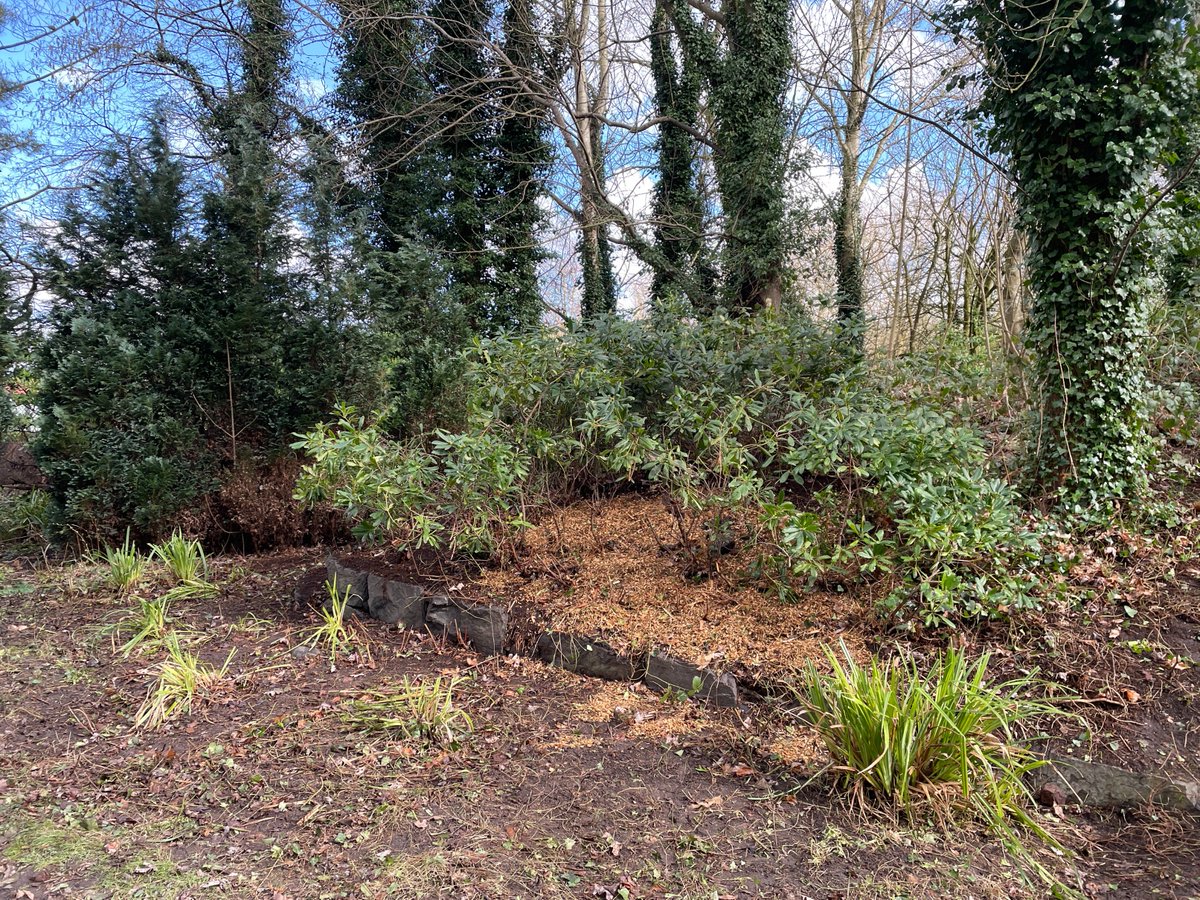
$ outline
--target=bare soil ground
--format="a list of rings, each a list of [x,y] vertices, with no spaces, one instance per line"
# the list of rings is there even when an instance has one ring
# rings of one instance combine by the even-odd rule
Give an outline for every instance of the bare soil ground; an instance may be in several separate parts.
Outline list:
[[[228,677],[192,713],[156,732],[131,728],[159,655],[152,651],[124,660],[103,628],[129,608],[93,567],[11,564],[0,570],[0,897],[272,897],[944,898],[1043,897],[1046,889],[1025,883],[993,840],[966,822],[946,834],[933,823],[901,823],[845,806],[819,774],[826,761],[807,730],[767,705],[724,711],[664,699],[637,687],[592,681],[518,657],[487,658],[375,624],[364,625],[370,652],[348,660],[291,653],[317,618],[293,600],[294,586],[324,560],[322,550],[216,560],[219,597],[174,604],[175,626],[207,661],[218,665],[234,650]],[[675,571],[672,591],[645,591],[666,573],[627,573],[628,588],[603,592],[603,578],[623,579],[586,558],[616,552],[603,543],[579,550],[576,571],[514,575],[511,601],[527,603],[545,586],[547,617],[600,627],[634,645],[664,633],[681,653],[781,673],[833,636],[875,650],[882,638],[851,598],[781,612],[716,580],[688,582]],[[1067,641],[1025,648],[1088,699],[1089,724],[1057,738],[1076,753],[1134,755],[1137,764],[1190,767],[1196,758],[1195,670],[1179,666],[1197,658],[1195,607],[1183,603],[1152,632],[1125,619],[1113,626],[1107,599]],[[1200,897],[1200,842],[1194,818],[1158,811],[1100,815],[1070,808],[1044,814],[1074,857],[1043,856],[1049,867],[1093,897]],[[473,733],[454,750],[355,733],[342,718],[347,703],[366,692],[441,673],[465,677],[457,699],[474,719]],[[748,658],[745,648],[795,639],[792,646]],[[646,566],[678,562],[666,548],[640,557]],[[1032,661],[1019,645],[1000,663],[1021,669]],[[553,597],[587,600],[554,608]],[[1011,634],[981,637],[1002,646]]]

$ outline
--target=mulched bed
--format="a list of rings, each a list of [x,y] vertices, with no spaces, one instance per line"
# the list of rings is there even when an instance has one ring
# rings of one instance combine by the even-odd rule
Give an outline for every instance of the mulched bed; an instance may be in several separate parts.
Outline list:
[[[414,558],[388,551],[338,554],[346,566],[511,608],[518,623],[600,639],[622,652],[643,653],[656,648],[698,665],[735,673],[750,682],[789,675],[808,662],[821,659],[821,646],[842,643],[860,659],[879,632],[871,603],[848,592],[814,592],[801,595],[799,602],[785,603],[744,575],[752,560],[749,548],[717,558],[713,572],[699,576],[690,549],[683,546],[673,517],[661,499],[627,495],[600,502],[579,502],[550,514],[522,536],[519,558],[504,566],[451,565],[427,556]],[[309,590],[319,586],[320,576],[311,572]]]
[[[1114,536],[1109,547],[1059,547],[1058,552],[1079,556],[1068,577],[1073,590],[1093,593],[1083,609],[1054,599],[1050,589],[1045,613],[1025,616],[1015,625],[1001,623],[959,632],[897,635],[877,615],[877,598],[870,586],[805,592],[793,603],[784,603],[749,576],[754,549],[734,542],[733,551],[717,558],[708,577],[696,577],[695,549],[682,542],[676,521],[662,498],[627,494],[596,502],[579,502],[548,514],[522,536],[513,559],[502,565],[448,563],[428,553],[414,558],[386,550],[338,553],[348,565],[511,609],[516,637],[551,630],[602,640],[618,650],[637,655],[656,649],[698,665],[734,673],[742,683],[776,691],[807,663],[823,664],[824,648],[845,646],[854,657],[899,651],[931,655],[951,639],[976,653],[991,652],[995,677],[1014,677],[1034,671],[1077,697],[1070,707],[1081,718],[1056,725],[1046,747],[1059,755],[1088,757],[1144,772],[1164,772],[1200,781],[1200,715],[1200,623],[1193,598],[1200,594],[1200,565],[1183,567],[1172,583],[1159,547],[1148,539]],[[320,590],[325,570],[310,572],[306,597]]]

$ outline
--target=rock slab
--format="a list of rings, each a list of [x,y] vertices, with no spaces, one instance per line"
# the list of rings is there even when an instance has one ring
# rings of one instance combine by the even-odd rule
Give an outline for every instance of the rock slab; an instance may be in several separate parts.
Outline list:
[[[1038,778],[1046,778],[1048,784],[1060,786],[1069,802],[1078,802],[1084,805],[1117,809],[1147,806],[1151,804],[1191,812],[1200,812],[1200,784],[1153,774],[1140,774],[1104,764],[1075,760],[1053,759],[1033,774]]]
[[[676,690],[695,697],[722,707],[734,707],[738,705],[738,689],[736,680],[729,674],[719,674],[710,670],[701,668],[671,657],[651,652],[643,681],[649,686],[659,691]]]
[[[339,595],[347,595],[347,611],[361,617],[370,617],[369,604],[368,573],[348,568],[342,565],[331,556],[327,561],[328,582],[335,585]],[[330,602],[327,598],[322,605],[327,609]]]
[[[471,604],[458,599],[434,594],[428,598],[425,613],[425,626],[432,634],[467,643],[484,655],[494,655],[502,651],[507,637],[508,613],[496,607]]]
[[[410,629],[420,628],[425,622],[425,592],[421,586],[383,578],[373,574],[368,574],[368,609],[370,617],[389,624],[400,625]]]
[[[616,681],[637,681],[644,673],[644,666],[639,662],[618,653],[604,643],[557,632],[550,632],[539,636],[535,651],[537,658],[547,663],[587,676]]]

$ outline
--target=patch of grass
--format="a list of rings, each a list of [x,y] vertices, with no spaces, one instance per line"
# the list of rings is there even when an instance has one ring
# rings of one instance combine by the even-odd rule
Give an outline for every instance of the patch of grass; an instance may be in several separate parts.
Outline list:
[[[436,895],[439,891],[453,887],[452,864],[442,852],[432,852],[425,854],[388,855],[381,874],[382,878],[379,887],[391,896],[423,897]]]
[[[22,815],[7,824],[11,832],[2,856],[11,862],[38,870],[76,871],[93,879],[108,891],[118,892],[122,896],[153,898],[175,898],[201,882],[201,876],[182,873],[164,850],[147,847],[137,834],[121,828],[101,828],[92,817],[66,815],[64,823]],[[115,857],[107,852],[106,845],[124,839],[140,849],[134,858]]]
[[[241,564],[234,564],[229,570],[226,581],[232,583],[254,575],[253,571]]]
[[[230,633],[236,632],[251,635],[260,635],[274,628],[277,623],[269,619],[251,613],[242,616],[228,626]]]
[[[127,530],[124,542],[120,547],[106,547],[99,560],[108,566],[107,580],[110,585],[122,593],[127,593],[139,582],[144,575],[148,560],[132,542],[129,530]]]
[[[132,636],[115,651],[127,658],[136,650],[160,646],[168,630],[170,619],[169,614],[170,600],[164,597],[159,599],[139,599],[137,607],[131,610],[120,622],[106,627],[114,636],[128,634]]]
[[[42,819],[27,818],[21,822],[3,852],[4,858],[40,869],[64,865],[81,860],[102,859],[105,837],[93,820],[70,819],[64,824]]]
[[[158,666],[156,678],[134,719],[134,728],[157,729],[170,720],[190,712],[195,702],[207,694],[224,679],[235,651],[231,650],[223,665],[218,668],[202,663],[197,655],[182,649],[177,634],[169,633],[162,639],[169,657]]]
[[[29,582],[18,581],[0,587],[0,597],[11,597],[34,594],[37,590],[37,585]],[[6,570],[0,570],[7,579],[10,573]]]
[[[474,723],[469,714],[454,702],[454,691],[467,680],[461,676],[439,677],[425,681],[411,681],[405,677],[396,691],[371,692],[366,699],[351,701],[343,715],[344,721],[355,729],[413,740],[434,746],[453,747],[474,730]]]
[[[1013,728],[1022,722],[1059,713],[1050,703],[1023,698],[1035,683],[1032,678],[1018,679],[993,687],[986,683],[987,654],[973,664],[953,648],[936,659],[928,675],[922,676],[912,661],[859,665],[842,645],[842,657],[826,650],[832,672],[827,675],[808,665],[798,697],[831,756],[840,783],[860,804],[872,803],[911,818],[929,810],[944,822],[955,812],[968,811],[990,828],[1012,854],[1048,880],[1054,881],[1025,848],[1019,828],[1058,848],[1057,842],[1028,811],[1031,799],[1022,777],[1043,762],[1015,742]]]
[[[160,544],[150,544],[151,555],[162,561],[178,582],[186,584],[202,580],[208,575],[207,561],[202,546],[198,540],[190,540],[185,537],[180,529],[176,529],[169,539]]]
[[[339,654],[348,653],[356,642],[356,631],[347,618],[347,608],[351,588],[348,585],[344,591],[339,591],[336,576],[330,580],[326,581],[325,586],[330,600],[318,610],[321,623],[306,630],[303,644],[315,647],[323,646],[328,649],[331,666],[335,665]]]
[[[68,684],[77,684],[87,682],[91,680],[91,676],[87,671],[75,667],[69,660],[60,658],[55,662],[62,671],[64,682]]]

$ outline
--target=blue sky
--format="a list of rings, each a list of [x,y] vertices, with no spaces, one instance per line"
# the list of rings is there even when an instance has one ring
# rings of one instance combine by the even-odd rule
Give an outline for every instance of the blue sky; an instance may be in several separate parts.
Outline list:
[[[0,45],[11,47],[0,54],[0,73],[9,83],[34,81],[0,104],[0,118],[10,132],[32,133],[42,148],[35,152],[17,152],[0,161],[0,205],[48,186],[68,187],[86,182],[99,149],[126,136],[140,134],[156,100],[182,101],[174,105],[184,109],[192,102],[186,82],[177,77],[164,77],[164,68],[145,61],[156,41],[154,22],[138,15],[135,7],[117,0],[90,7],[71,0],[33,0],[0,21]],[[335,56],[331,52],[328,29],[296,16],[297,39],[293,51],[293,87],[298,97],[319,111],[321,98],[334,83]],[[219,16],[208,19],[196,16],[179,27],[188,40],[167,38],[188,61],[199,66],[206,83],[224,90],[234,50]],[[37,203],[21,205],[22,210],[54,206],[55,190],[39,196]],[[60,27],[51,35],[20,46],[11,46]],[[187,136],[185,128],[178,136],[179,148],[186,152]],[[81,11],[78,22],[63,25]]]

